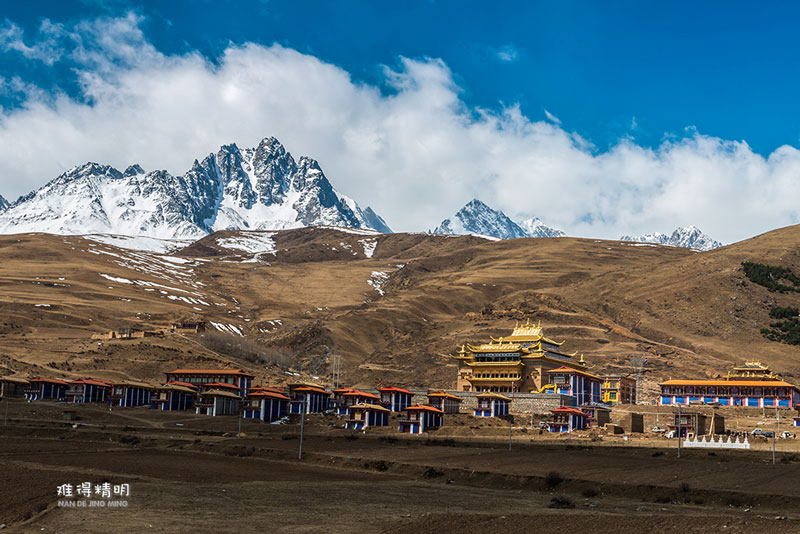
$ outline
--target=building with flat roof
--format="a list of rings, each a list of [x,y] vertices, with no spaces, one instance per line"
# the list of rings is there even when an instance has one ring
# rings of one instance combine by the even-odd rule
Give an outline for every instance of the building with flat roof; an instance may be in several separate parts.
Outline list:
[[[240,369],[178,369],[165,373],[167,382],[184,382],[199,386],[210,383],[222,383],[236,386],[238,390],[236,394],[242,397],[246,395],[254,377],[255,376]]]
[[[65,395],[66,402],[71,403],[80,403],[107,402],[109,396],[111,391],[111,383],[93,379],[80,379],[69,382]]]
[[[386,407],[393,412],[402,412],[409,406],[412,404],[412,399],[414,395],[411,391],[401,388],[389,386],[391,387],[382,387],[378,389],[380,396],[380,404]]]
[[[24,397],[26,391],[29,386],[29,380],[19,377],[9,377],[0,377],[0,398]]]
[[[374,426],[388,426],[388,421],[390,410],[382,405],[364,403],[351,406],[349,415],[345,420],[345,429],[361,430]]]
[[[150,404],[154,390],[153,386],[144,382],[130,381],[121,381],[117,382],[112,382],[109,399],[109,405],[119,407],[132,407],[146,405]]]
[[[195,403],[195,413],[201,415],[214,416],[239,415],[241,407],[241,397],[233,392],[224,390],[212,389],[200,393],[198,399]]]
[[[443,412],[437,408],[430,406],[416,404],[406,408],[406,416],[399,419],[399,431],[403,433],[420,434],[429,430],[442,426],[443,422]]]
[[[289,397],[283,394],[273,390],[264,388],[262,389],[251,389],[246,397],[243,418],[250,418],[259,419],[265,422],[273,422],[285,416],[288,410]]]
[[[547,422],[547,428],[549,432],[554,432],[558,433],[569,432],[573,430],[582,430],[588,428],[589,424],[589,416],[584,412],[574,408],[562,406],[551,411],[552,417],[552,421]]]
[[[318,413],[326,411],[329,406],[329,399],[330,395],[323,386],[304,382],[287,384],[287,394],[290,398],[289,405],[290,414],[313,413]]]
[[[458,414],[460,411],[460,405],[463,399],[453,394],[440,391],[435,391],[437,392],[428,393],[427,397],[428,399],[428,405],[438,408],[445,414]]]
[[[611,422],[611,409],[606,406],[598,404],[592,404],[588,405],[582,405],[578,408],[588,417],[587,426],[597,428],[604,426],[606,424]]]
[[[618,375],[612,376],[602,376],[601,401],[605,403],[614,404],[636,404],[636,381],[631,378]]]
[[[25,398],[32,401],[41,400],[65,400],[68,382],[58,379],[39,377],[35,377],[30,379],[25,392]]]
[[[800,404],[800,388],[785,381],[779,376],[771,372],[768,367],[758,362],[747,362],[743,365],[735,367],[727,376],[717,379],[688,379],[668,380],[660,384],[661,393],[659,399],[660,404],[665,405],[714,404],[724,406],[770,407],[793,409]]]
[[[486,392],[476,395],[477,406],[472,415],[483,417],[499,417],[509,414],[510,398],[498,393]]]
[[[572,397],[575,405],[594,404],[601,402],[601,387],[603,380],[599,377],[584,370],[580,370],[564,366],[547,371],[549,377],[549,381],[553,386],[552,392],[558,394]]]
[[[349,390],[351,391],[346,392],[341,395],[343,402],[336,412],[342,415],[346,415],[350,414],[350,408],[355,405],[360,404],[377,404],[379,400],[379,396],[374,394],[355,389]]]
[[[191,384],[179,382],[169,382],[155,387],[150,405],[151,409],[156,409],[166,411],[180,411],[192,409],[199,388]]]

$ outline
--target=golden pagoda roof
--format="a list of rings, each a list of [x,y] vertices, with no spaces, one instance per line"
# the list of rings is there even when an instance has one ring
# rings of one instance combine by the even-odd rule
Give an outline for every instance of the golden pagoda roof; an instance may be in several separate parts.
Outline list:
[[[760,370],[769,371],[769,367],[763,364],[759,361],[747,361],[742,365],[738,366],[734,366],[733,369],[737,371],[741,370],[744,371],[749,371]]]
[[[499,367],[507,367],[524,366],[524,363],[520,360],[515,360],[513,361],[491,361],[487,362],[479,361],[464,361],[465,365],[472,367],[490,366]]]
[[[745,378],[775,380],[781,380],[780,376],[774,373],[765,365],[758,361],[748,361],[742,365],[733,367],[733,372],[729,371],[724,379],[727,380],[733,380]]]
[[[468,345],[469,351],[473,353],[478,352],[518,352],[523,349],[521,345],[517,343],[503,342],[502,341],[497,343],[485,343],[478,346]]]

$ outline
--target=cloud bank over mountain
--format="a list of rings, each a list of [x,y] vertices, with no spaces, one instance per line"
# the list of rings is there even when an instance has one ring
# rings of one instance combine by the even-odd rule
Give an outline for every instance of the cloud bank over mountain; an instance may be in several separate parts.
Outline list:
[[[92,159],[123,168],[136,161],[147,169],[164,168],[175,175],[183,171],[188,158],[211,151],[232,139],[255,146],[267,131],[301,153],[313,154],[339,187],[376,209],[395,231],[423,231],[439,224],[443,213],[452,213],[476,196],[518,221],[535,215],[571,235],[615,238],[623,234],[694,224],[726,243],[800,221],[796,176],[800,175],[800,150],[784,145],[766,157],[754,153],[746,142],[709,137],[689,128],[678,137],[667,136],[657,148],[645,148],[626,137],[606,152],[598,152],[589,141],[555,121],[525,116],[518,105],[500,105],[495,109],[469,108],[453,73],[441,59],[399,57],[394,66],[383,66],[379,85],[356,82],[346,70],[315,57],[277,44],[229,44],[218,57],[208,58],[195,51],[165,56],[150,43],[141,29],[143,18],[133,15],[80,21],[70,27],[44,22],[37,35],[26,35],[10,21],[0,28],[0,49],[32,62],[73,68],[80,95],[38,87],[19,77],[0,78],[0,89],[17,94],[21,105],[0,113],[0,193],[10,201],[76,165]]]

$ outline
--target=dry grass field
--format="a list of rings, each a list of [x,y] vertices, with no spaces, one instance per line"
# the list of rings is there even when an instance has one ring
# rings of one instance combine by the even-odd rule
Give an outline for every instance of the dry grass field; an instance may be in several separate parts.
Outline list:
[[[244,437],[236,438],[236,418],[157,412],[142,408],[109,410],[99,405],[77,405],[77,421],[61,421],[62,404],[45,402],[10,401],[8,423],[0,427],[0,522],[7,532],[101,533],[110,531],[227,533],[259,527],[282,533],[321,532],[410,533],[459,532],[479,534],[499,528],[504,532],[621,532],[694,533],[733,532],[791,533],[800,530],[800,504],[798,444],[783,442],[774,467],[767,448],[752,452],[685,451],[678,460],[675,449],[659,444],[610,444],[577,439],[571,442],[516,431],[511,452],[500,428],[488,427],[485,441],[439,436],[398,436],[396,432],[352,432],[343,430],[336,416],[310,416],[306,422],[303,461],[298,461],[299,429],[297,418],[279,426],[244,420]],[[70,508],[59,506],[58,485],[83,483],[131,484],[126,508]]]
[[[341,355],[343,382],[370,387],[378,382],[419,387],[451,387],[456,377],[456,362],[448,357],[464,342],[477,342],[509,331],[517,320],[541,321],[549,337],[566,340],[565,349],[584,353],[596,372],[630,372],[630,356],[646,354],[645,393],[654,395],[656,382],[668,378],[723,375],[732,363],[759,358],[790,380],[800,376],[798,348],[765,339],[760,333],[772,305],[798,305],[797,293],[773,293],[746,280],[741,267],[742,260],[800,269],[800,227],[788,227],[709,252],[609,241],[566,238],[489,241],[477,237],[416,234],[377,235],[327,228],[310,228],[266,234],[255,232],[219,232],[167,254],[129,250],[83,237],[35,234],[0,236],[0,374],[118,377],[158,380],[168,368],[180,366],[234,366],[251,370],[262,380],[277,382],[285,378],[287,360],[296,372],[325,378],[331,353]],[[90,334],[120,328],[158,329],[180,319],[204,319],[234,337],[240,334],[266,348],[257,356],[222,350],[210,351],[192,335],[109,341],[99,347]]]

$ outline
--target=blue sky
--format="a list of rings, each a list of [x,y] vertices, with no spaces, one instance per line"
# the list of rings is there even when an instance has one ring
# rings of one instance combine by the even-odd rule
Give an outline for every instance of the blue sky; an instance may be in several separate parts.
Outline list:
[[[519,219],[535,215],[574,234],[612,237],[617,233],[669,231],[682,224],[696,224],[718,239],[731,241],[798,220],[793,178],[796,154],[787,148],[800,146],[800,71],[796,68],[800,39],[795,27],[800,6],[788,3],[757,9],[751,4],[731,2],[280,2],[86,2],[9,3],[0,35],[0,104],[3,108],[0,137],[27,139],[44,120],[66,122],[48,142],[51,147],[68,128],[109,129],[135,108],[156,110],[157,103],[140,101],[132,80],[147,80],[149,72],[196,75],[193,84],[209,84],[206,99],[168,120],[184,120],[215,106],[212,84],[242,79],[244,72],[265,72],[263,51],[293,74],[274,87],[292,97],[305,76],[332,69],[347,79],[333,98],[322,85],[309,84],[306,100],[320,107],[298,114],[302,129],[280,121],[253,85],[236,88],[243,108],[263,110],[261,125],[219,127],[219,139],[210,133],[180,145],[155,148],[138,139],[117,139],[127,147],[121,152],[98,142],[49,153],[48,165],[0,165],[0,194],[13,198],[87,157],[121,165],[127,157],[180,173],[224,136],[252,145],[259,136],[277,135],[293,153],[317,156],[336,187],[365,205],[372,204],[396,229],[421,230],[432,226],[475,195]],[[421,169],[407,163],[416,157],[406,138],[429,128],[418,122],[397,140],[385,128],[412,121],[414,96],[442,104],[430,113],[449,126],[423,146],[425,153],[446,146]],[[337,159],[342,147],[325,140],[343,130],[331,118],[328,132],[313,119],[348,108],[350,123],[360,124],[348,138],[379,142],[382,148]],[[790,202],[755,215],[749,224],[737,219],[737,193],[761,187],[788,194]],[[422,186],[410,176],[429,171],[440,203],[422,206],[414,218],[395,206],[398,193],[391,184],[405,183],[403,199],[418,198]],[[518,189],[558,195],[558,183],[587,190],[585,199],[519,205]],[[496,159],[464,164],[478,172],[446,167],[448,161],[475,150],[475,145],[490,147]],[[21,153],[36,153],[30,140]],[[167,88],[151,88],[151,96]]]
[[[704,134],[746,141],[759,153],[766,154],[783,144],[800,145],[800,106],[795,105],[800,89],[800,70],[796,66],[800,43],[795,21],[800,20],[800,5],[791,2],[758,10],[746,2],[521,2],[313,2],[269,0],[245,2],[22,2],[7,4],[4,15],[33,37],[44,18],[63,23],[115,13],[122,16],[130,9],[147,17],[142,26],[149,40],[165,54],[196,50],[214,59],[231,43],[280,43],[343,67],[358,80],[380,83],[379,65],[396,63],[398,56],[442,58],[462,83],[464,100],[468,105],[495,108],[499,102],[520,104],[525,115],[540,116],[547,110],[603,150],[627,134],[647,145],[659,144],[664,135],[683,135],[686,127],[693,126]],[[9,53],[0,59],[0,71],[18,73],[47,86],[58,86],[75,92],[66,64],[55,70],[32,67]],[[5,94],[1,101],[6,108],[16,102]]]

